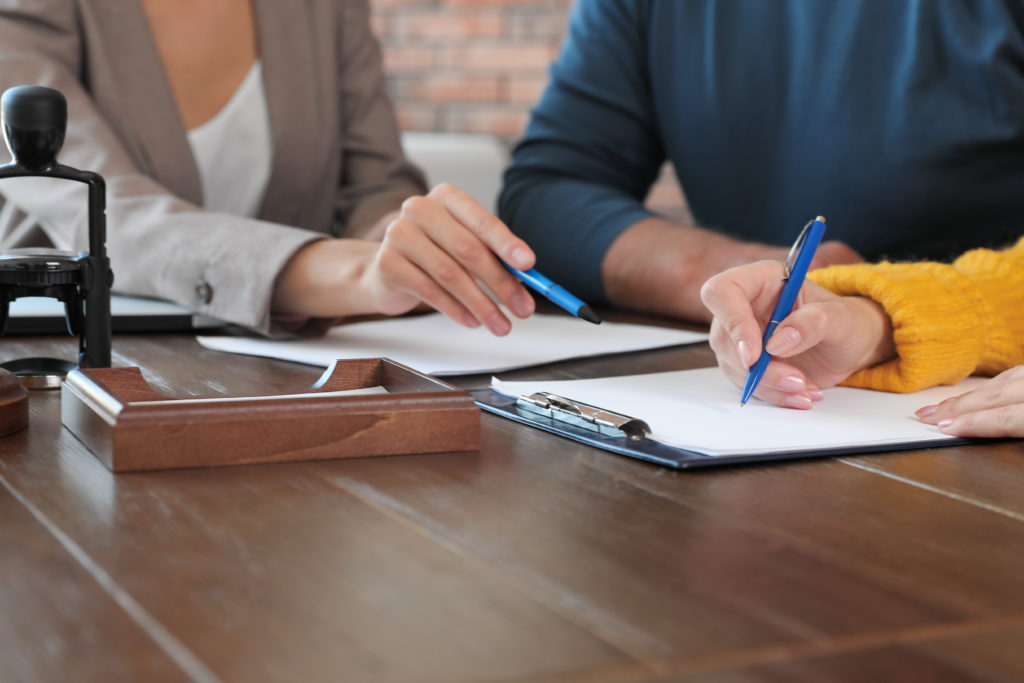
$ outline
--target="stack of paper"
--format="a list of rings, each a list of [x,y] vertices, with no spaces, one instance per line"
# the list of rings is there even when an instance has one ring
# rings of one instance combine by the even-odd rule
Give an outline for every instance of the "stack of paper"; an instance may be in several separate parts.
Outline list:
[[[513,319],[511,334],[497,338],[483,327],[469,330],[439,313],[348,324],[333,328],[323,339],[275,340],[219,336],[196,337],[205,348],[236,353],[269,357],[326,367],[339,358],[385,357],[425,373],[447,375],[496,372],[568,359],[702,342],[707,339],[707,334],[642,325],[605,322],[595,325],[567,315],[536,314],[524,320]]]

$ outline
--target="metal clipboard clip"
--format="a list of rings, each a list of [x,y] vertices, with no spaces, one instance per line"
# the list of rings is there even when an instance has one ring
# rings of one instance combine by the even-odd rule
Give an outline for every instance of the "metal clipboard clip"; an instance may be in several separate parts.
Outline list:
[[[527,396],[517,397],[517,406],[526,411],[564,422],[608,436],[619,437],[625,436],[628,440],[639,441],[651,436],[651,430],[648,424],[642,420],[608,411],[594,406],[572,400],[546,392],[540,392]]]

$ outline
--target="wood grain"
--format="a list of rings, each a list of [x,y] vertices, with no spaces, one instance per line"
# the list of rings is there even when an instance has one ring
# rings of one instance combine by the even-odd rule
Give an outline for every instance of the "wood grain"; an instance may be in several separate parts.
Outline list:
[[[62,422],[112,471],[119,472],[403,454],[477,450],[479,443],[479,409],[466,392],[386,359],[357,359],[334,363],[312,389],[255,397],[231,396],[210,401],[171,398],[152,390],[138,367],[82,369],[70,373],[62,388]],[[388,394],[357,396],[331,393],[383,385]]]
[[[1014,683],[1024,679],[1024,657],[1020,657],[1020,645],[1024,637],[1024,620],[1018,619],[1017,624],[1001,625],[984,625],[934,637],[921,637],[913,633],[903,634],[889,643],[849,643],[835,651],[808,652],[803,656],[764,653],[764,661],[746,666],[702,673],[689,672],[685,680],[694,683],[786,683],[802,681],[955,681],[963,683]]]
[[[0,478],[0,576],[0,678],[10,683],[67,680],[135,681],[140,680],[189,681],[189,675],[99,583],[96,575],[81,565],[6,486]],[[97,649],[109,647],[110,643],[118,643],[119,657],[96,657]]]
[[[111,475],[59,421],[60,398],[52,391],[30,396],[31,427],[0,440],[2,547],[24,549],[0,559],[0,601],[28,637],[0,644],[1,660],[25,680],[67,680],[79,669],[95,679],[188,677],[196,680],[527,681],[1019,680],[1024,631],[1024,511],[1019,500],[1024,447],[1020,441],[686,473],[639,463],[487,415],[481,417],[480,451]],[[152,389],[168,396],[269,395],[313,384],[322,370],[263,358],[230,356],[201,349],[188,336],[120,336],[114,339],[115,365],[139,367]],[[563,362],[506,374],[510,377],[586,377],[700,367],[714,361],[705,345]],[[13,340],[30,354],[61,356],[63,339]],[[36,595],[69,581],[82,586],[72,610],[61,610],[61,591]],[[486,375],[454,379],[463,388],[486,385]],[[135,608],[115,610],[114,592]],[[73,646],[48,650],[54,639]]]

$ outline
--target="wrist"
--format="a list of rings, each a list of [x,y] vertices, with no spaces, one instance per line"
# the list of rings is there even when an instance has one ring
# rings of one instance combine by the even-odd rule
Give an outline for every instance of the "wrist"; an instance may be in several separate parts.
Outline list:
[[[882,305],[870,298],[857,296],[848,298],[850,305],[854,307],[859,324],[857,329],[865,331],[867,341],[865,357],[860,367],[864,368],[874,366],[897,357],[891,319]]]
[[[370,264],[380,244],[349,239],[318,240],[301,248],[288,260],[276,279],[271,302],[271,313],[276,316],[338,317],[373,312],[368,304],[369,299],[363,286],[363,274]]]
[[[710,322],[711,315],[700,299],[700,289],[708,278],[731,267],[768,258],[785,259],[786,249],[758,244],[741,242],[711,230],[658,218],[649,218],[637,222],[625,230],[611,245],[602,264],[602,276],[606,292],[613,303],[635,309],[680,317],[691,321]]]
[[[699,289],[705,279],[712,274],[702,263],[703,252],[709,248],[705,238],[718,239],[717,235],[696,227],[675,223],[663,218],[647,218],[628,227],[610,246],[602,264],[602,277],[606,293],[614,304],[636,310],[671,315],[690,320],[705,321],[710,319],[707,311],[699,299]]]

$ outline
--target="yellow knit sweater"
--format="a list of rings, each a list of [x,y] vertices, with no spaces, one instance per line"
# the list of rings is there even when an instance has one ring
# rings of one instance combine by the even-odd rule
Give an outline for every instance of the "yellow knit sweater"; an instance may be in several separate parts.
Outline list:
[[[880,303],[892,319],[897,358],[855,373],[843,385],[897,392],[910,392],[940,384],[953,384],[972,374],[991,375],[1024,362],[1024,242],[1024,238],[1004,251],[980,249],[967,252],[950,265],[930,262],[863,264],[830,267],[814,271],[808,277],[836,294],[866,296]]]

